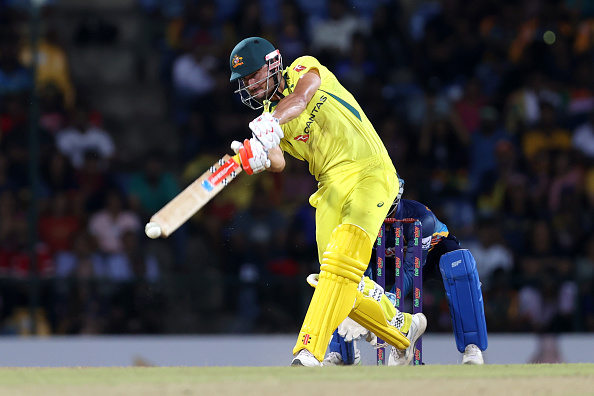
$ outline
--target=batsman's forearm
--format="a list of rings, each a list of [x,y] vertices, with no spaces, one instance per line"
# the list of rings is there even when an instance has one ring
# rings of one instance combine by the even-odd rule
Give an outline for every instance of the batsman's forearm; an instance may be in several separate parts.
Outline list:
[[[290,121],[294,119],[300,115],[306,108],[308,102],[305,98],[298,95],[290,95],[280,101],[272,115],[279,120],[279,122],[281,125]]]
[[[279,148],[281,147],[278,147],[268,150],[268,157],[272,165],[267,169],[272,172],[280,172],[284,169],[285,165],[285,161],[283,151]]]
[[[280,100],[272,115],[279,120],[280,125],[281,124],[287,123],[300,115],[306,109],[308,104],[321,84],[319,73],[316,69],[312,69],[307,73],[300,77],[293,92]]]

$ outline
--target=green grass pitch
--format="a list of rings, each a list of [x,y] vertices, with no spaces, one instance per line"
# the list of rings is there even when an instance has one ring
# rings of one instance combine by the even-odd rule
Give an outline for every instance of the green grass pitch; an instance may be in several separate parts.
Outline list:
[[[450,365],[430,365],[419,367],[383,367],[369,366],[312,368],[290,367],[125,367],[101,368],[0,368],[0,395],[87,396],[106,395],[140,395],[144,396],[161,395],[219,395],[264,396],[269,395],[298,396],[332,395],[342,396],[353,395],[496,395],[500,396],[523,395],[594,395],[594,364],[528,364],[524,365],[496,365],[474,366]]]

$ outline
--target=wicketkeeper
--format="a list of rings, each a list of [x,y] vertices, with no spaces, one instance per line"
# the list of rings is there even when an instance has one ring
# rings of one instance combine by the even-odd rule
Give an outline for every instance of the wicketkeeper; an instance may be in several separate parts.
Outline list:
[[[424,204],[414,201],[401,198],[404,188],[404,181],[400,178],[400,191],[387,217],[399,219],[413,218],[421,221],[423,233],[422,240],[422,252],[423,280],[435,274],[438,268],[441,273],[450,311],[457,348],[462,354],[462,364],[483,365],[484,361],[482,353],[487,349],[488,341],[481,287],[475,261],[470,251],[461,247],[455,236],[451,235],[446,225],[437,219],[434,213]],[[330,347],[330,351],[324,362],[328,365],[357,364],[359,353],[352,341],[364,336],[373,343],[374,337],[363,329],[347,320],[339,326],[333,337]],[[406,296],[412,288],[414,272],[413,235],[413,224],[403,223],[403,235],[405,243],[405,256],[403,266],[403,288],[402,295]],[[395,309],[394,286],[391,291],[382,295],[382,306],[388,319],[394,315]],[[414,354],[414,343],[404,351],[397,351],[396,365],[409,365]],[[387,232],[386,257],[394,257],[395,236],[393,232]],[[365,275],[371,275],[370,269]]]

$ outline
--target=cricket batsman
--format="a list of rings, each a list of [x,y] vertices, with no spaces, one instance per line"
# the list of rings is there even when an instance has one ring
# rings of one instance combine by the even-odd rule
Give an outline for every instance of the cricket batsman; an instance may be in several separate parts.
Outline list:
[[[263,113],[248,124],[253,136],[241,142],[234,141],[230,147],[240,156],[243,169],[249,174],[265,171],[280,172],[285,168],[284,152],[309,163],[309,172],[318,180],[318,189],[308,200],[316,210],[316,237],[320,266],[316,287],[293,351],[292,366],[321,366],[333,332],[345,318],[349,317],[393,346],[392,351],[404,350],[426,330],[426,318],[421,314],[414,315],[399,313],[389,322],[379,302],[364,286],[363,277],[372,254],[372,246],[390,206],[399,191],[399,183],[395,168],[384,145],[367,117],[353,96],[342,86],[333,73],[312,56],[302,56],[284,69],[280,51],[264,38],[250,37],[239,42],[230,54],[231,82],[237,82],[242,102],[254,110],[263,109]]]

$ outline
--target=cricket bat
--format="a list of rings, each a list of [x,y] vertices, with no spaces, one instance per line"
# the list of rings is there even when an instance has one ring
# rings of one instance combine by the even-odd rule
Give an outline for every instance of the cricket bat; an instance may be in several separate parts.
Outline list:
[[[153,239],[160,237],[166,238],[176,230],[205,205],[234,179],[242,170],[241,162],[238,155],[233,156],[225,155],[213,165],[203,174],[188,186],[161,209],[150,218],[150,222],[145,227],[145,232],[147,236]]]

